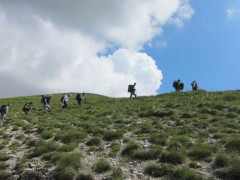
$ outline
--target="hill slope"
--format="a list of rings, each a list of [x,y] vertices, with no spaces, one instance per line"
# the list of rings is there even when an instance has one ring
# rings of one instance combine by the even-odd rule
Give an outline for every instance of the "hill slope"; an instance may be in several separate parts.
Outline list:
[[[118,98],[111,98],[86,93],[86,102],[80,106],[76,105],[75,94],[70,98],[70,107],[62,110],[59,104],[61,94],[55,95],[51,102],[52,111],[45,111],[39,102],[41,98],[40,96],[26,97],[7,99],[1,99],[0,104],[12,103],[7,121],[0,127],[0,135],[1,139],[0,146],[0,179],[26,179],[30,178],[49,179],[118,179],[166,179],[240,179],[240,137],[239,133],[240,91],[212,92],[199,91],[195,92],[178,92],[148,97],[140,97],[136,99]],[[23,104],[30,101],[34,102],[34,108],[31,112],[26,117],[22,111]]]

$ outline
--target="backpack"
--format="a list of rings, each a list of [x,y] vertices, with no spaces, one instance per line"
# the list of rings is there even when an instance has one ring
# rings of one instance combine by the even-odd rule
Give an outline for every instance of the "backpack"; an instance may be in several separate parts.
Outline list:
[[[28,104],[27,102],[22,109],[24,112],[26,110],[25,106],[29,105]]]
[[[5,113],[6,110],[6,106],[8,105],[2,105],[0,111],[2,112],[0,113]]]
[[[134,85],[128,85],[128,92],[134,92]]]
[[[173,87],[176,88],[177,86],[177,81],[174,81],[173,83]]]
[[[61,102],[63,102],[64,96],[61,97]]]
[[[79,100],[80,98],[80,96],[79,92],[76,96],[76,100]]]

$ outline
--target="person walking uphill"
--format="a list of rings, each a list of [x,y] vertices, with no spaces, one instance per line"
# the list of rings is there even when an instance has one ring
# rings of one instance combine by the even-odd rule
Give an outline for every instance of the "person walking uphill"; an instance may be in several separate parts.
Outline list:
[[[10,104],[6,105],[3,105],[1,108],[1,117],[0,122],[4,122],[6,120],[8,113],[8,111],[11,106]]]
[[[198,85],[196,81],[195,80],[191,83],[192,89],[193,91],[198,90]]]
[[[44,97],[43,103],[44,105],[44,109],[46,110],[50,110],[51,109],[50,104],[50,100],[54,97],[51,95],[47,97]]]
[[[28,103],[26,103],[23,108],[23,110],[25,114],[25,115],[29,115],[28,114],[31,108],[31,105],[34,103],[30,102]]]
[[[134,85],[129,85],[128,88],[128,92],[130,92],[130,100],[132,97],[132,95],[134,95],[136,99],[137,96],[135,92],[136,90],[135,85],[136,87],[136,83],[132,84]]]
[[[78,93],[76,96],[76,99],[79,105],[81,105],[85,95],[85,93],[80,93],[82,94]]]
[[[67,108],[68,106],[68,96],[65,94],[64,94],[61,99],[61,103],[63,104],[62,108]]]

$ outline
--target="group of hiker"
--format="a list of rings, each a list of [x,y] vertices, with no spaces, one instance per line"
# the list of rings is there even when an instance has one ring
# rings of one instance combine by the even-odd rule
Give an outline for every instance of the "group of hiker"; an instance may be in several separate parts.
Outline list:
[[[174,87],[176,91],[180,91],[184,89],[184,83],[183,83],[178,79],[179,80],[175,80],[173,83],[173,87]],[[197,83],[195,80],[191,83],[192,89],[194,91],[199,89],[199,88]]]
[[[42,97],[40,103],[44,105],[44,109],[46,110],[50,110],[51,109],[50,102],[53,97],[52,95],[46,96],[42,95]],[[69,97],[71,97],[71,94],[63,94],[63,95],[60,100],[60,104],[59,104],[63,109],[68,107],[69,105],[68,100],[69,102]],[[3,121],[5,121],[8,113],[8,111],[11,106],[10,104],[6,105],[3,105],[1,108],[1,117],[0,122]],[[130,94],[130,100],[134,95],[136,99],[137,98],[136,89],[136,83],[128,85],[128,91]],[[183,83],[178,79],[173,82],[173,87],[174,87],[176,91],[180,91],[184,89],[184,83]],[[85,94],[86,93],[78,93],[76,96],[76,98],[78,105],[81,105],[83,101]],[[22,109],[26,116],[29,112],[33,103],[31,102],[29,102],[24,105],[23,109]],[[195,80],[191,83],[192,89],[193,91],[198,90],[198,85],[196,81]]]
[[[42,95],[40,103],[44,105],[44,109],[46,110],[50,110],[51,109],[50,102],[53,97],[53,95],[46,96]],[[5,121],[7,117],[9,109],[11,106],[11,104],[6,104],[8,105],[2,105],[0,111],[1,113],[0,122]],[[65,93],[61,98],[60,101],[60,106],[62,106],[62,108],[67,108],[68,106],[68,101],[70,96],[71,98],[71,94],[66,95]],[[23,111],[25,115],[29,115],[28,114],[31,109],[31,107],[33,104],[34,103],[31,102],[27,103],[23,106],[22,111]],[[79,93],[76,95],[76,99],[78,103],[78,105],[81,105],[84,99],[85,93]]]

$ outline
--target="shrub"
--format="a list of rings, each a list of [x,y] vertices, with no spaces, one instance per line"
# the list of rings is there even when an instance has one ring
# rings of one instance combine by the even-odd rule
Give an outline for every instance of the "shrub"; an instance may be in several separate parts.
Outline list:
[[[70,167],[67,167],[63,169],[58,169],[57,167],[55,178],[58,180],[73,180],[75,175],[76,175],[76,170],[75,172],[74,168]]]
[[[240,136],[231,136],[233,137],[229,137],[229,140],[228,138],[227,142],[226,146],[225,146],[227,150],[232,151],[240,151]]]
[[[4,179],[2,180],[9,179],[11,176],[12,175],[4,171],[0,170],[0,179]]]
[[[85,133],[82,131],[81,131],[74,129],[75,130],[62,131],[58,133],[55,137],[56,140],[60,140],[64,143],[79,143],[80,141],[81,140],[86,137],[86,133]]]
[[[122,137],[122,133],[117,131],[113,131],[109,130],[110,131],[105,131],[103,134],[103,139],[107,141],[110,141],[121,138]]]
[[[85,175],[87,174],[83,174],[79,173],[81,174],[77,175],[76,180],[94,180],[94,177],[91,175],[89,174]]]
[[[162,149],[151,149],[147,151],[143,150],[138,150],[134,151],[132,156],[134,159],[145,160],[149,160],[158,158],[159,154],[160,156],[161,150]]]
[[[219,168],[220,167],[226,167],[230,162],[230,161],[229,157],[225,154],[221,153],[222,154],[217,154],[215,161],[215,165]]]
[[[215,172],[217,177],[224,179],[239,180],[240,178],[240,161],[238,160],[234,161],[233,161],[230,167],[225,167],[227,168],[220,169]]]
[[[213,150],[210,146],[204,145],[196,145],[190,152],[189,154],[193,159],[198,160],[206,159],[208,157],[212,154]]]
[[[101,139],[97,137],[93,137],[85,144],[88,146],[95,146],[93,145],[98,146],[99,146],[101,142]]]
[[[8,157],[7,154],[0,152],[0,161],[7,161],[9,159],[9,155]]]
[[[139,145],[134,142],[128,142],[126,146],[122,151],[121,154],[124,155],[131,155],[133,151],[137,150],[138,148],[139,150]]]
[[[104,159],[99,159],[94,165],[94,170],[98,173],[102,173],[107,171],[111,169],[111,167],[109,163]]]
[[[46,141],[40,140],[37,144],[35,149],[33,151],[33,157],[36,157],[42,155],[44,153],[50,152],[55,150],[58,149],[59,145],[54,141],[44,142]]]
[[[122,180],[123,178],[123,172],[121,168],[115,168],[114,167],[112,176],[114,180]]]
[[[168,165],[160,166],[153,164],[151,164],[147,166],[144,169],[144,173],[153,177],[161,177],[169,174],[172,173],[172,169],[174,168]]]
[[[223,99],[226,101],[233,101],[239,99],[234,95],[224,95]]]
[[[166,145],[167,138],[164,136],[163,135],[154,133],[155,134],[151,134],[149,138],[149,142],[150,142],[154,144],[162,145]]]
[[[77,146],[77,144],[75,143],[71,143],[73,144],[65,144],[61,146],[60,146],[58,150],[62,152],[69,152],[74,150]]]
[[[193,114],[189,113],[185,113],[181,115],[181,118],[193,118],[195,116]]]
[[[193,171],[188,168],[183,168],[175,170],[171,175],[170,173],[170,179],[173,180],[201,180],[203,179],[200,175]]]
[[[162,153],[161,158],[160,156],[160,161],[166,163],[176,164],[180,164],[184,162],[185,158],[185,157],[182,153],[175,151],[177,152],[173,152],[174,151],[170,152],[166,152]]]
[[[76,153],[69,153],[67,154],[63,154],[63,155],[60,160],[57,164],[57,168],[60,169],[65,169],[67,167],[74,167],[72,168],[77,169],[79,168],[81,164],[81,159],[80,161],[81,155],[82,154]]]
[[[53,131],[48,130],[44,130],[41,134],[42,138],[44,139],[48,139],[53,137],[54,133]]]
[[[5,170],[8,166],[5,162],[0,162],[0,170]]]

